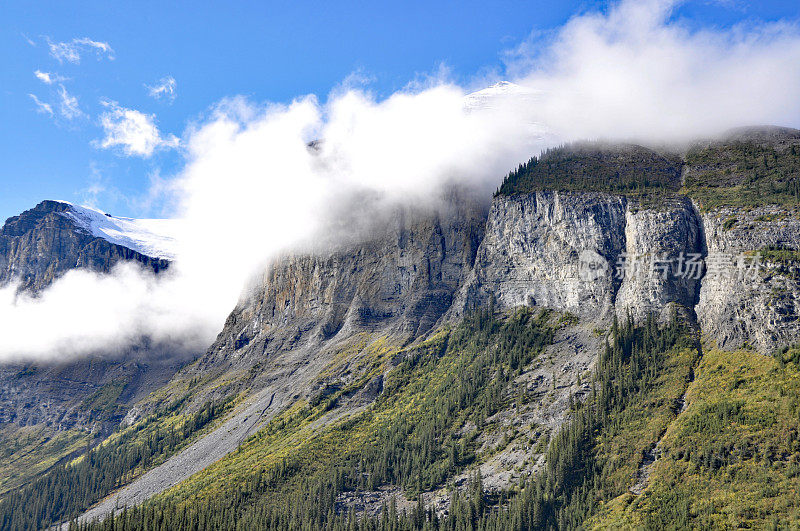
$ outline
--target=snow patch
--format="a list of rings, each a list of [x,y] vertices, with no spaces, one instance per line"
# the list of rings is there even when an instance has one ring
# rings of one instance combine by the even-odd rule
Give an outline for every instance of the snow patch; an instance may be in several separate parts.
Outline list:
[[[111,243],[125,247],[144,255],[167,260],[174,260],[177,253],[177,241],[176,237],[178,220],[168,219],[138,219],[115,217],[92,208],[75,205],[65,201],[60,202],[70,205],[70,209],[62,214],[75,222],[77,226],[96,237],[100,237]]]

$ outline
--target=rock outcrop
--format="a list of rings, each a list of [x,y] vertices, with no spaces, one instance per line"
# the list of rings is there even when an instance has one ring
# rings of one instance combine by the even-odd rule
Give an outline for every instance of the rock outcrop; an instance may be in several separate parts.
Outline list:
[[[462,317],[470,308],[494,302],[496,308],[511,309],[522,305],[549,308],[579,316],[579,325],[568,325],[541,364],[519,379],[534,378],[553,390],[553,402],[532,408],[531,419],[554,430],[563,421],[569,397],[595,360],[603,341],[595,332],[604,329],[614,315],[640,318],[678,306],[724,349],[749,343],[764,353],[798,339],[798,273],[796,265],[769,252],[756,280],[716,275],[715,263],[725,254],[800,250],[800,222],[794,213],[774,208],[705,211],[687,195],[679,194],[680,160],[653,156],[629,176],[632,182],[656,160],[665,178],[645,194],[606,193],[599,191],[540,191],[496,195],[488,209],[465,197],[455,198],[436,211],[401,208],[372,231],[369,237],[329,251],[286,255],[272,263],[231,314],[216,341],[202,358],[177,376],[182,380],[211,382],[197,390],[196,401],[242,392],[250,394],[242,408],[206,437],[104,502],[88,515],[105,515],[118,504],[137,503],[185,478],[231,450],[276,414],[297,401],[320,392],[320,381],[351,378],[347,362],[329,374],[336,358],[363,338],[364,343],[387,337],[402,346]],[[380,393],[377,382],[359,400],[363,406]],[[624,151],[639,158],[640,149]]]
[[[696,303],[703,271],[702,260],[705,254],[702,223],[697,212],[689,199],[683,196],[669,196],[661,199],[658,204],[642,207],[634,202],[629,202],[625,223],[625,249],[624,260],[619,261],[615,269],[623,280],[616,298],[616,307],[618,314],[630,313],[635,319],[642,319],[650,313],[661,314],[672,302],[687,308],[693,308]]]
[[[259,283],[231,313],[222,332],[198,366],[198,371],[219,364],[244,365],[270,358],[270,354],[306,348],[322,349],[326,343],[365,332],[397,337],[401,342],[422,336],[433,327],[451,305],[454,294],[472,269],[486,219],[486,209],[476,200],[461,198],[446,203],[437,211],[400,208],[374,231],[367,240],[323,253],[287,255],[270,265]]]
[[[462,290],[454,311],[457,316],[469,307],[483,304],[492,296],[504,308],[538,305],[596,318],[608,313],[613,307],[615,294],[619,286],[612,267],[625,247],[626,198],[594,193],[537,192],[512,196],[499,196],[494,199],[486,224],[485,236],[478,251],[474,272]]]
[[[665,198],[655,206],[646,206],[625,197],[593,192],[535,192],[496,198],[489,213],[485,237],[479,249],[474,270],[460,292],[451,314],[458,317],[470,306],[483,304],[493,296],[502,308],[535,305],[569,312],[591,320],[602,320],[616,313],[624,316],[628,311],[636,318],[642,318],[651,312],[660,313],[673,302],[691,309],[697,301],[704,249],[701,221],[689,199],[678,195]],[[700,266],[694,276],[681,269],[689,259],[695,259]]]
[[[800,219],[796,212],[769,207],[755,209],[727,208],[703,214],[708,254],[706,261],[707,271],[702,283],[697,309],[701,329],[722,348],[730,349],[750,345],[765,353],[779,347],[792,344],[800,339],[800,273],[798,260],[800,247]]]

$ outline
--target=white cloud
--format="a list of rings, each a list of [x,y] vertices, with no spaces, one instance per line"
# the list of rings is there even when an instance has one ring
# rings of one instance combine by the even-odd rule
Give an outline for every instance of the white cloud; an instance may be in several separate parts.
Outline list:
[[[301,97],[288,105],[256,105],[242,98],[227,99],[185,133],[186,165],[176,179],[158,186],[169,191],[175,216],[181,219],[178,258],[167,276],[156,278],[124,268],[109,277],[97,277],[84,272],[71,273],[37,299],[10,300],[7,290],[0,293],[0,322],[9,323],[0,347],[0,355],[46,356],[62,350],[76,353],[110,345],[123,345],[145,334],[157,340],[183,338],[201,344],[214,338],[253,272],[261,271],[266,260],[326,232],[332,209],[355,204],[347,213],[358,227],[386,202],[402,201],[423,204],[446,184],[454,181],[483,190],[487,199],[507,171],[544,148],[570,140],[589,137],[684,140],[739,125],[771,123],[800,126],[800,30],[785,24],[740,26],[736,28],[692,30],[669,18],[670,3],[632,0],[612,7],[606,14],[591,13],[572,18],[544,49],[538,49],[515,80],[528,89],[465,110],[465,89],[439,80],[380,100],[359,90],[337,90],[324,105],[312,97]],[[146,156],[165,143],[152,116],[107,103],[104,147],[120,146],[126,153]],[[358,195],[373,197],[378,204],[347,202]],[[309,150],[308,141],[322,138],[317,150]]]
[[[59,111],[62,117],[68,120],[71,120],[85,116],[85,113],[80,109],[77,97],[70,95],[64,86],[65,85],[59,85],[58,93],[59,99]]]
[[[34,73],[35,77],[47,85],[51,85],[55,83],[59,83],[63,82],[67,80],[67,78],[55,73],[43,72],[37,69]]]
[[[667,140],[712,134],[737,125],[767,123],[800,125],[800,31],[796,25],[785,23],[743,23],[729,30],[712,28],[694,29],[670,16],[676,1],[664,0],[628,1],[614,5],[607,14],[591,13],[573,18],[560,30],[544,50],[524,51],[519,63],[530,70],[519,75],[518,83],[542,92],[536,116],[561,135],[569,137],[631,137],[643,139]]]
[[[150,157],[157,149],[178,147],[180,143],[178,138],[173,135],[162,136],[155,122],[155,115],[143,113],[137,110],[124,108],[112,101],[104,101],[103,104],[108,110],[99,117],[106,136],[96,144],[102,148],[120,148],[125,155],[132,156]]]
[[[40,101],[37,96],[33,94],[29,94],[29,96],[34,102],[37,108],[37,112],[44,114],[49,114],[47,115],[53,116],[53,110],[51,105],[47,103]]]
[[[163,99],[172,103],[177,96],[176,89],[177,86],[176,81],[172,76],[166,76],[158,81],[154,86],[146,85],[145,86],[148,90],[149,96],[159,100]]]
[[[110,60],[114,60],[114,52],[110,45],[106,42],[96,41],[87,37],[83,37],[64,42],[53,42],[47,39],[50,55],[61,63],[65,61],[76,64],[80,63],[82,51],[94,50],[98,58],[106,57]]]

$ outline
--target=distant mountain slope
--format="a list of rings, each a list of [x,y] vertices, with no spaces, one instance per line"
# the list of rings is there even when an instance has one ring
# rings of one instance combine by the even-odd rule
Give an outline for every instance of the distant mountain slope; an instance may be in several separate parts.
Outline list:
[[[121,352],[94,352],[84,358],[60,360],[56,357],[46,362],[20,361],[0,363],[0,458],[3,462],[0,492],[12,488],[51,466],[61,457],[83,451],[92,440],[100,440],[117,427],[132,405],[166,383],[185,362],[197,355],[181,346],[154,345],[144,337],[139,345]],[[35,207],[7,220],[0,230],[0,288],[18,282],[17,290],[34,293],[41,292],[68,271],[81,269],[108,274],[120,262],[134,262],[155,273],[166,271],[174,254],[175,241],[170,235],[173,225],[169,220],[137,220],[114,217],[92,209],[58,201],[43,201]]]
[[[85,269],[105,273],[109,272],[119,261],[135,261],[156,273],[168,268],[172,242],[168,235],[156,233],[167,224],[154,221],[139,221],[109,217],[93,210],[57,201],[43,201],[34,208],[8,219],[0,231],[0,286],[17,281],[21,290],[38,291],[46,287],[67,271],[74,269]]]

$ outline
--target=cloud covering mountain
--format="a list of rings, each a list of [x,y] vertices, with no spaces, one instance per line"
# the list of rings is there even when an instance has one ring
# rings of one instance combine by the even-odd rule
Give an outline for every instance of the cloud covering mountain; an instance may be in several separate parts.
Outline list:
[[[304,95],[285,105],[256,103],[241,97],[225,98],[184,132],[185,167],[164,187],[175,218],[182,219],[175,264],[169,274],[156,278],[124,266],[106,278],[78,271],[67,275],[39,298],[14,296],[14,285],[0,291],[0,322],[8,325],[0,349],[0,358],[75,355],[112,345],[119,346],[142,336],[207,344],[212,340],[247,283],[276,254],[323,240],[347,211],[347,229],[363,225],[384,206],[397,201],[431,202],[445,185],[458,183],[488,195],[508,170],[546,147],[582,138],[635,139],[644,142],[679,142],[717,133],[734,126],[766,123],[800,126],[800,29],[787,23],[754,23],[726,29],[693,28],[671,17],[673,1],[622,2],[601,13],[592,12],[575,16],[548,40],[514,50],[511,81],[519,88],[468,96],[469,91],[443,78],[381,99],[363,90],[338,91],[325,102]],[[36,341],[26,340],[37,325]]]

